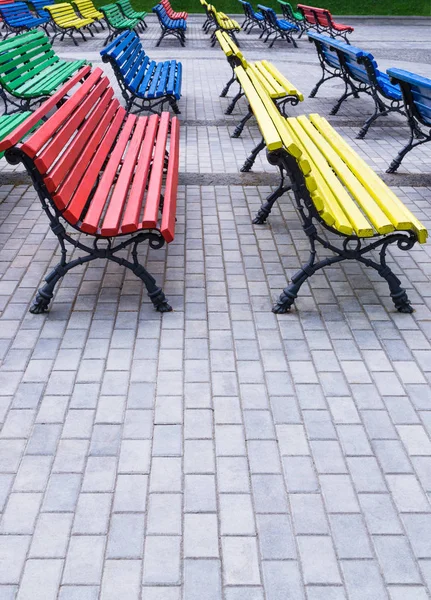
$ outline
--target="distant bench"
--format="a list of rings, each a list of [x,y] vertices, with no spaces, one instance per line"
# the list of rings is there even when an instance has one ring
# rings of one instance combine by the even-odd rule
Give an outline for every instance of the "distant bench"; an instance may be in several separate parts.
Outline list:
[[[316,29],[320,33],[327,33],[332,37],[342,37],[348,44],[349,42],[347,35],[353,32],[354,28],[351,26],[335,22],[330,11],[326,9],[314,7],[306,5],[298,4],[297,9],[301,11],[310,28]]]
[[[216,36],[232,70],[232,76],[220,94],[223,98],[228,92],[232,84],[236,81],[240,84],[240,89],[224,113],[231,114],[238,100],[246,95],[236,74],[236,66],[242,66],[246,74],[253,73],[265,90],[277,108],[283,115],[287,116],[286,110],[288,105],[294,106],[304,99],[302,93],[271,63],[265,60],[258,61],[254,63],[248,63],[239,49],[230,37],[223,32],[217,31]],[[247,159],[240,171],[246,172],[251,169],[259,152],[264,148],[264,143],[260,142]],[[250,105],[249,110],[233,132],[232,137],[239,137],[246,123],[254,115]]]
[[[160,3],[153,7],[152,11],[157,15],[161,29],[161,34],[155,46],[159,46],[161,42],[165,37],[172,36],[180,41],[181,46],[185,46],[185,33],[187,29],[187,21],[183,18],[179,19],[170,17],[164,5]]]
[[[393,112],[404,114],[401,90],[398,85],[394,85],[387,74],[379,70],[374,56],[370,53],[337,40],[312,32],[308,32],[309,40],[315,44],[322,70],[322,77],[311,92],[309,97],[314,97],[322,84],[326,81],[338,77],[344,81],[345,91],[331,110],[331,115],[335,115],[344,101],[351,96],[357,97],[364,92],[374,100],[374,112],[364,123],[357,136],[359,139],[363,138],[374,121]]]
[[[299,27],[295,24],[285,19],[279,19],[273,9],[262,4],[258,4],[258,8],[264,16],[266,37],[263,41],[267,42],[272,35],[276,36],[271,41],[269,48],[272,48],[274,44],[278,39],[282,39],[290,43],[297,49],[297,45],[295,40],[293,37],[293,33],[299,32]]]
[[[155,308],[162,313],[172,310],[154,278],[139,261],[138,245],[146,240],[154,250],[174,240],[179,161],[179,120],[166,112],[148,117],[137,117],[126,112],[115,97],[114,91],[100,68],[92,70],[87,65],[1,142],[0,149],[11,164],[23,163],[33,182],[53,232],[60,243],[61,259],[38,292],[30,312],[41,313],[47,310],[58,282],[69,270],[97,259],[106,259],[130,269],[144,284]],[[45,117],[49,117],[24,143],[18,143],[36,123]],[[68,256],[67,243],[79,252]],[[130,256],[121,251],[131,248]],[[57,111],[49,115],[57,105]],[[73,88],[75,93],[68,97]]]
[[[268,198],[257,214],[254,223],[260,224],[265,222],[276,200],[289,190],[293,192],[295,203],[302,226],[310,244],[310,258],[291,279],[291,283],[284,289],[273,309],[274,313],[284,313],[290,310],[304,282],[322,268],[347,260],[356,260],[368,267],[375,269],[379,275],[387,281],[395,308],[400,312],[409,313],[413,311],[406,292],[401,286],[401,282],[387,264],[386,252],[389,244],[395,244],[398,249],[406,251],[412,248],[416,242],[425,243],[428,235],[427,230],[402,202],[331,126],[325,119],[316,114],[284,119],[254,73],[247,73],[240,65],[235,70],[256,118],[267,149],[268,161],[279,168],[281,176],[279,186]],[[331,256],[317,259],[316,245],[321,245],[324,256],[328,250]],[[324,238],[314,223],[318,222],[331,234]],[[379,259],[374,255],[371,251],[377,251]]]
[[[30,108],[51,94],[57,89],[85,64],[86,60],[77,60],[67,61],[59,58],[55,53],[46,35],[41,31],[32,30],[0,42],[0,94],[4,102],[6,112],[10,112],[11,107],[21,110]]]
[[[134,31],[125,31],[119,36],[115,38],[111,44],[101,51],[102,60],[111,64],[126,102],[126,110],[131,111],[135,106],[139,111],[147,109],[153,112],[162,111],[166,102],[176,114],[180,113],[177,103],[181,96],[182,66],[180,62],[173,60],[159,62],[151,61],[143,49],[138,36]]]

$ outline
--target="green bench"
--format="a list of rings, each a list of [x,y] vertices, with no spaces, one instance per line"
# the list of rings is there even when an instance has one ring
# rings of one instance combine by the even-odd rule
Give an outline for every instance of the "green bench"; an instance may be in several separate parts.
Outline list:
[[[49,96],[85,64],[85,60],[67,61],[59,58],[54,52],[47,36],[43,32],[35,30],[21,34],[0,42],[0,95],[5,105],[5,112],[10,112],[11,105],[19,110],[27,110],[32,106]]]
[[[279,112],[257,77],[239,65],[235,71],[249,102],[266,145],[268,161],[280,170],[280,184],[257,213],[254,223],[261,224],[265,222],[276,200],[288,191],[292,191],[297,211],[310,245],[309,259],[291,279],[273,308],[274,313],[284,313],[289,311],[305,281],[322,268],[347,260],[355,260],[373,269],[387,281],[395,307],[399,312],[409,313],[413,311],[406,292],[401,286],[401,282],[388,265],[387,250],[391,244],[404,251],[410,250],[416,242],[425,243],[428,235],[427,230],[402,202],[331,126],[325,119],[316,114],[285,119]]]

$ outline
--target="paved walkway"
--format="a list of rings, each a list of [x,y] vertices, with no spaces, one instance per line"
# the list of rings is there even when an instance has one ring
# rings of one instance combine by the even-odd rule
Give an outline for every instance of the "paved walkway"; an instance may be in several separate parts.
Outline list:
[[[260,136],[253,121],[240,139],[229,138],[245,104],[232,116],[223,115],[228,101],[217,96],[230,73],[220,49],[211,49],[197,18],[190,20],[187,49],[171,43],[155,48],[158,27],[152,22],[143,39],[151,58],[177,57],[183,61],[181,184],[176,241],[166,251],[148,252],[148,260],[176,311],[163,316],[153,311],[140,283],[122,268],[102,262],[74,271],[61,283],[49,315],[32,317],[27,309],[42,278],[57,259],[57,245],[25,172],[0,161],[0,204],[0,600],[426,600],[431,591],[431,243],[407,254],[392,250],[390,262],[406,286],[417,311],[412,316],[395,314],[384,282],[356,264],[339,265],[313,277],[291,314],[275,317],[269,308],[308,248],[288,196],[281,201],[265,227],[252,226],[251,217],[278,179],[262,152],[251,175],[238,173],[245,156]],[[353,41],[375,53],[381,67],[402,66],[431,77],[429,21],[357,21]],[[402,117],[383,118],[363,142],[353,138],[372,105],[367,99],[349,101],[331,121],[378,172],[382,172],[408,135]],[[252,33],[241,46],[249,59],[268,57],[307,95],[320,74],[314,49],[303,39],[297,51],[281,44],[269,51]],[[399,174],[387,180],[421,220],[431,226],[431,147],[431,143],[406,158]],[[296,111],[327,114],[342,87],[328,84],[315,100],[307,99]],[[97,65],[102,34],[77,50],[69,43],[55,45],[63,57],[85,56]]]

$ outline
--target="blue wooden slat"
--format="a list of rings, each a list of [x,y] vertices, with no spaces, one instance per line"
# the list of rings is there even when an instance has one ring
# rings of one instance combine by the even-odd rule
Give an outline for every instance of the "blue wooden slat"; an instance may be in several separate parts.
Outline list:
[[[157,85],[157,88],[155,92],[155,97],[160,97],[166,94],[166,86],[168,78],[170,67],[170,62],[166,61],[163,65]],[[152,91],[152,85],[150,92]]]
[[[148,87],[147,92],[146,94],[148,98],[154,98],[156,95],[156,91],[159,78],[163,68],[164,63],[159,62],[161,63],[158,63],[153,76],[150,84]]]
[[[137,93],[141,86],[141,83],[146,74],[147,68],[156,62],[150,60],[148,56],[145,56],[144,60],[137,73],[133,79],[130,83],[130,88],[133,93]],[[143,92],[145,94],[145,88]]]
[[[145,75],[137,91],[138,93],[146,96],[147,94],[147,89],[150,85],[151,79],[157,67],[157,63],[155,61],[151,61],[145,73]]]

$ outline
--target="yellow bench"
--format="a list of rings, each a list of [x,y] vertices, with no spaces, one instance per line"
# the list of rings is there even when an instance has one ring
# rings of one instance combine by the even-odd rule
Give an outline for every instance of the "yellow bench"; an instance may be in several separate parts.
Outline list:
[[[61,35],[61,40],[63,40],[66,34],[71,37],[75,45],[78,45],[73,35],[74,32],[78,32],[82,37],[85,42],[86,40],[82,30],[86,28],[93,38],[95,36],[89,27],[94,23],[94,18],[82,18],[77,15],[71,4],[67,2],[60,3],[46,6],[43,8],[48,11],[52,17],[52,21],[57,32],[53,39],[59,35]]]
[[[235,34],[241,30],[241,27],[237,21],[231,18],[224,13],[217,11],[214,5],[210,4],[205,0],[200,0],[201,5],[204,7],[207,17],[203,25],[204,32],[208,33],[212,27],[216,28],[211,37],[211,46],[215,46],[216,39],[215,35],[217,31],[223,31],[229,36],[238,44]]]
[[[254,223],[264,223],[277,199],[290,188],[293,192],[304,230],[309,239],[311,248],[309,261],[292,277],[292,283],[285,288],[272,311],[276,313],[283,313],[289,310],[297,296],[301,286],[310,276],[323,267],[345,260],[354,259],[375,270],[387,281],[395,307],[401,312],[413,312],[408,297],[399,280],[386,263],[386,250],[391,243],[395,243],[400,250],[409,250],[416,242],[425,243],[428,235],[427,230],[404,204],[344,140],[323,117],[316,114],[286,119],[280,115],[258,77],[239,66],[235,68],[236,75],[243,88],[257,121],[268,152],[268,161],[280,169],[281,181],[279,186],[257,213]],[[337,244],[337,236],[324,237],[317,229],[313,221],[319,221],[327,230],[343,238],[341,246]],[[317,261],[316,251],[317,242],[334,255]],[[378,250],[379,261],[371,254],[372,250]],[[290,184],[284,184],[286,175]]]
[[[254,63],[248,63],[244,56],[235,43],[225,32],[220,31],[216,31],[215,35],[232,69],[233,75],[226,85],[220,95],[222,97],[226,97],[231,85],[237,80],[234,70],[236,66],[242,66],[245,70],[247,74],[252,74],[257,77],[267,93],[284,116],[287,116],[286,110],[287,104],[296,105],[303,100],[303,94],[271,63],[265,60],[258,61]],[[243,118],[234,131],[232,137],[239,137],[241,134],[246,123],[253,114],[250,109],[245,117]],[[244,96],[244,92],[240,84],[240,89],[237,95],[233,99],[226,110],[226,114],[231,114],[236,104],[240,98]]]
[[[96,8],[92,0],[74,0],[73,4],[74,3],[79,13],[82,18],[93,19],[95,25],[97,21],[101,26],[102,30],[105,29],[103,23],[104,17],[103,13]]]

